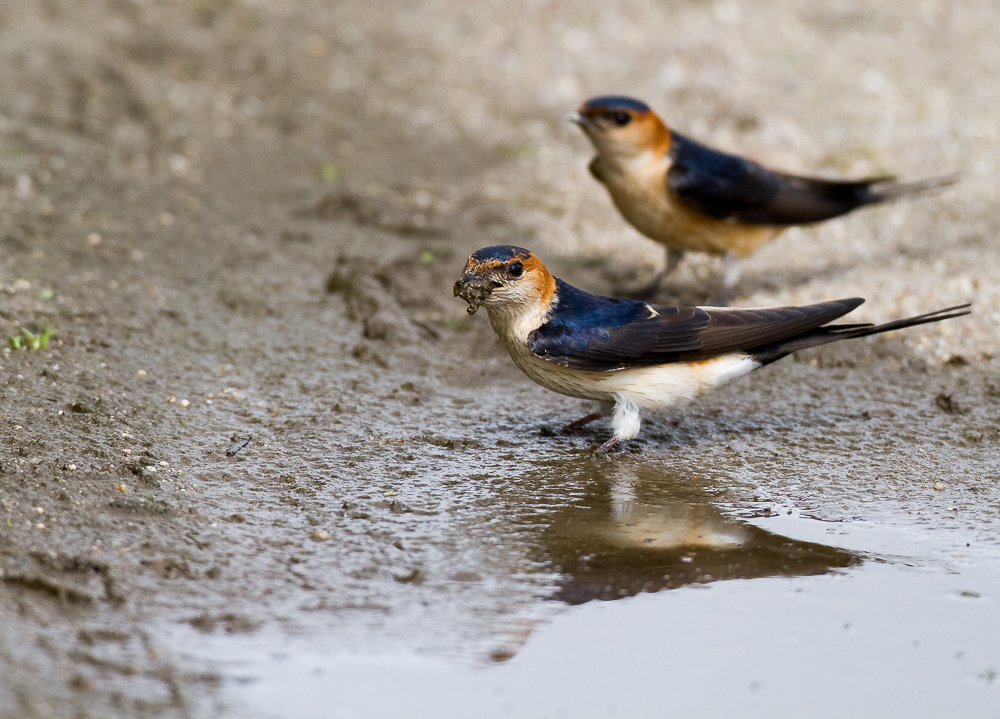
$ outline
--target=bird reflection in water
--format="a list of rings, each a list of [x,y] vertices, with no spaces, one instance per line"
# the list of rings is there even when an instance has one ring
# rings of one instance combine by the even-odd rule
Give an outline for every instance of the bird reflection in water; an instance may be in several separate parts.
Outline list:
[[[778,535],[723,514],[697,486],[660,477],[640,479],[628,468],[619,466],[613,470],[617,475],[595,486],[595,492],[584,499],[584,506],[568,507],[557,512],[542,538],[550,563],[563,575],[554,598],[575,606],[595,599],[612,600],[634,595],[729,579],[821,575],[861,563],[861,557],[849,551]]]

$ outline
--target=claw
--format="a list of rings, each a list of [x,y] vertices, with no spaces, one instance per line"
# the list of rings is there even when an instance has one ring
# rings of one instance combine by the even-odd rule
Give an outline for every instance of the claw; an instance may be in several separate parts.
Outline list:
[[[618,444],[619,441],[617,437],[613,436],[611,438],[598,447],[594,454],[605,454],[611,449]]]

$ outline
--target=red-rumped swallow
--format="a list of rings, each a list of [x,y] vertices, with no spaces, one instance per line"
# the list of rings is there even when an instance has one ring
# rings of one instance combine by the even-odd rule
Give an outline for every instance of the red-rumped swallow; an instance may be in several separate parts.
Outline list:
[[[883,324],[828,324],[863,304],[864,299],[854,298],[803,306],[751,309],[657,305],[637,300],[611,298],[589,294],[551,275],[539,258],[526,249],[511,246],[490,246],[472,253],[453,293],[467,302],[470,315],[485,305],[493,329],[505,345],[513,361],[529,378],[546,388],[565,395],[602,402],[602,412],[588,415],[566,427],[574,429],[610,413],[613,436],[598,448],[600,453],[638,434],[643,414],[679,407],[711,389],[801,349],[967,315],[969,303]]]
[[[628,97],[604,96],[589,99],[569,118],[582,128],[598,153],[589,164],[590,173],[606,187],[616,208],[637,231],[667,248],[666,266],[639,295],[648,297],[655,293],[663,279],[675,269],[686,251],[723,255],[725,267],[721,295],[728,296],[738,277],[737,259],[747,256],[791,226],[814,223],[839,216],[861,207],[947,186],[959,179],[954,175],[901,184],[891,176],[851,180],[831,180],[798,176],[774,171],[747,159],[710,148],[669,128],[645,103]]]

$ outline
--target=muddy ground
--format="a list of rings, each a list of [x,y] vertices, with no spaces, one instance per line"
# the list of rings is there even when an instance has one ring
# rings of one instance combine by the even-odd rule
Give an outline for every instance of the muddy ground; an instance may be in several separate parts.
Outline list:
[[[254,2],[250,0],[4,0],[0,19],[0,337],[56,330],[46,349],[7,351],[0,361],[0,717],[225,717],[232,675],[187,647],[201,636],[303,636],[346,651],[407,650],[472,662],[511,657],[552,607],[712,580],[691,572],[660,582],[631,569],[615,579],[614,552],[601,574],[582,576],[577,549],[600,545],[586,512],[607,509],[620,482],[682,502],[664,515],[681,522],[689,510],[752,518],[779,505],[819,519],[941,529],[994,548],[1000,527],[1000,383],[998,207],[1000,54],[993,36],[1000,10],[993,1],[901,3],[708,2]],[[624,226],[585,169],[590,148],[562,116],[591,93],[635,93],[691,135],[793,170],[860,175],[889,171],[912,177],[962,170],[962,183],[937,196],[875,209],[814,229],[790,232],[750,261],[739,289],[741,304],[789,303],[858,295],[869,298],[857,316],[876,320],[973,300],[973,318],[804,353],[735,384],[674,417],[655,418],[618,457],[593,458],[607,426],[566,437],[552,431],[587,408],[533,386],[512,367],[481,314],[469,319],[450,289],[469,251],[499,241],[533,247],[563,278],[595,292],[628,289],[656,270],[661,251]],[[855,565],[859,557],[828,548],[788,545],[803,565],[757,561],[714,578],[809,574]],[[661,300],[703,301],[719,271],[712,261],[689,259]]]

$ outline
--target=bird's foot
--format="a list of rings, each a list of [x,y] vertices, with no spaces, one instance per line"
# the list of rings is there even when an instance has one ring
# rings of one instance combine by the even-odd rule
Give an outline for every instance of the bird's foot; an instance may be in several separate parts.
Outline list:
[[[735,297],[730,287],[722,287],[708,299],[706,305],[713,307],[728,307]]]
[[[616,436],[613,436],[597,448],[594,454],[605,454],[614,447],[618,444],[619,440]]]
[[[664,280],[674,272],[684,256],[684,252],[679,250],[671,249],[667,249],[666,264],[664,268],[654,276],[648,284],[630,293],[633,298],[638,300],[645,301],[649,300],[655,297],[659,291]]]
[[[582,428],[588,424],[601,418],[602,414],[595,412],[580,418],[565,425],[562,429],[562,433],[568,433],[576,431]]]
[[[662,273],[656,276],[652,281],[645,285],[627,293],[631,298],[642,301],[646,301],[654,298],[658,293],[662,283],[663,277]]]
[[[741,273],[741,268],[737,259],[731,254],[727,253],[723,258],[723,276],[720,288],[708,301],[709,305],[723,307],[728,306],[735,298],[735,289]]]

